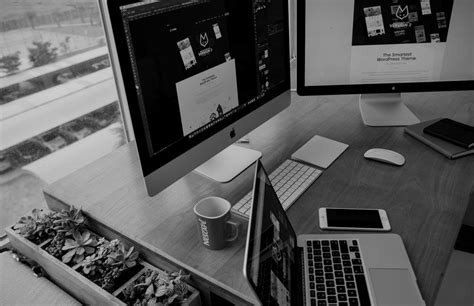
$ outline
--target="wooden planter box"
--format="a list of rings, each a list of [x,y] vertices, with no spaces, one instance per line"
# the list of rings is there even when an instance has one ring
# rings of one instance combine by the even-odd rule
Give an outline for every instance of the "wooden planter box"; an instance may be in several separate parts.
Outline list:
[[[48,240],[39,245],[35,244],[14,231],[12,227],[5,230],[10,241],[12,247],[25,256],[39,264],[47,274],[50,279],[54,281],[57,285],[84,304],[101,304],[126,305],[117,296],[125,287],[129,283],[139,277],[147,268],[158,269],[143,260],[137,263],[143,267],[113,293],[110,293],[103,289],[71,267],[61,261],[44,250],[42,247],[50,241]],[[199,291],[188,285],[191,295],[182,305],[197,306],[201,305]]]

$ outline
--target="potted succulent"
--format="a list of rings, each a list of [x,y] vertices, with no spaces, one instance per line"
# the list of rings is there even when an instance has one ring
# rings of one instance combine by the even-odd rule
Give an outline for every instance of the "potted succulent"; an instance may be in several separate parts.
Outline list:
[[[128,305],[200,305],[199,301],[195,297],[197,293],[194,289],[186,284],[190,276],[181,271],[175,272],[168,272],[160,270],[143,262],[144,268],[136,277],[132,279],[119,290],[117,297]]]
[[[137,265],[138,252],[134,251],[134,247],[132,247],[128,250],[126,250],[125,246],[116,239],[111,241],[108,241],[101,237],[97,244],[97,251],[89,256],[88,256],[81,262],[79,271],[93,282],[109,292],[113,292],[122,282],[120,280],[127,279],[137,273],[142,267],[141,265]]]
[[[139,298],[150,305],[170,305],[179,304],[200,305],[199,292],[184,283],[190,277],[180,272],[166,273],[152,266],[139,258],[139,254],[132,245],[128,250],[123,243],[117,239],[109,240],[89,230],[86,225],[87,221],[80,209],[71,206],[69,210],[46,212],[38,209],[34,209],[31,216],[23,217],[13,227],[5,229],[12,246],[24,255],[39,264],[54,281],[81,301],[87,304],[99,304],[104,303],[123,304],[124,300],[116,297],[120,295],[129,301],[132,292],[136,297],[139,292],[144,292],[146,296]],[[140,278],[140,282],[122,292],[131,281]],[[159,272],[145,272],[150,270]],[[187,301],[195,301],[190,304]]]

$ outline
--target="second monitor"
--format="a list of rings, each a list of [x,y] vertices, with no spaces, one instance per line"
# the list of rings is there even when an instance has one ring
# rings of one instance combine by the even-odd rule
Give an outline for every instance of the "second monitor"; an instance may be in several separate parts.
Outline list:
[[[474,2],[470,0],[350,0],[305,0],[298,3],[297,11],[298,33],[298,73],[297,77],[298,95],[361,94],[360,107],[362,118],[367,125],[378,126],[408,125],[420,122],[415,116],[402,102],[400,92],[453,90],[473,90],[474,83]]]

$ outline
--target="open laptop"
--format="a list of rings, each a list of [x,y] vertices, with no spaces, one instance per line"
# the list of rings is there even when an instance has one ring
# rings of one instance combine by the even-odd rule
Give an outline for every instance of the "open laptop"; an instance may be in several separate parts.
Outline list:
[[[263,305],[425,305],[416,283],[416,278],[400,236],[395,234],[345,234],[297,235],[281,205],[262,164],[258,161],[256,166],[253,195],[253,205],[250,216],[244,266],[244,274],[250,285]]]

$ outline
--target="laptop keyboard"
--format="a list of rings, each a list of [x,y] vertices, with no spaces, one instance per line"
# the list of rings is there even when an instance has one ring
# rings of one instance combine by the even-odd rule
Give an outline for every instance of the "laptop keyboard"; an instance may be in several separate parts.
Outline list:
[[[291,160],[285,160],[282,164],[269,175],[271,182],[284,209],[287,210],[312,183],[318,178],[322,171],[302,163]],[[251,191],[232,207],[232,211],[241,214],[249,218],[252,201],[252,191]]]
[[[339,239],[327,240],[322,239],[318,240],[306,240],[306,254],[308,270],[309,284],[310,305],[370,305],[370,299],[362,260],[359,248],[359,243],[357,239],[352,240],[348,239]]]

